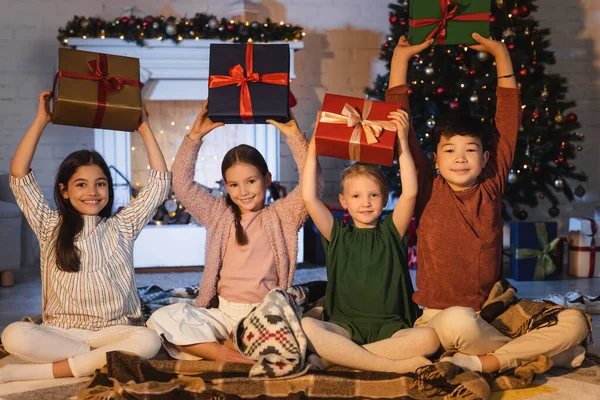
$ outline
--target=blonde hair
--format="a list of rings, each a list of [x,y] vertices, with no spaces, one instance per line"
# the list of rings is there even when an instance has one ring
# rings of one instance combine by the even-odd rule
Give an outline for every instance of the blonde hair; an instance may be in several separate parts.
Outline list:
[[[372,180],[378,185],[380,189],[385,202],[387,202],[388,193],[388,189],[385,176],[382,172],[376,165],[360,163],[356,163],[344,169],[341,174],[340,187],[340,193],[343,194],[344,188],[344,184],[345,180],[353,176],[360,175],[364,176]]]

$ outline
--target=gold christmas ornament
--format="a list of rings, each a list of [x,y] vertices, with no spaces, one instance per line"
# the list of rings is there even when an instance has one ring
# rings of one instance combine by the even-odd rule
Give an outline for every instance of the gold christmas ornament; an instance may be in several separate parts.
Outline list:
[[[554,118],[557,123],[559,123],[563,122],[564,118],[563,114],[560,112],[558,112],[555,117],[556,118]]]

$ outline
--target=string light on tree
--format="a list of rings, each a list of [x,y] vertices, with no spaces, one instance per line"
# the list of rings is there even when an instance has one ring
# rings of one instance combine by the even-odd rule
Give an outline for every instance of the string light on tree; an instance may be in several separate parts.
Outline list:
[[[560,190],[564,189],[564,180],[561,178],[557,178],[554,182],[554,184],[555,188]]]

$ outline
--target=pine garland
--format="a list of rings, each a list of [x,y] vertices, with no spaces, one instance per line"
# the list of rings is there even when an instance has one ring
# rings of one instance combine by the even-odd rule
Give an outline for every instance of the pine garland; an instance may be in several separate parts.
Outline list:
[[[219,19],[211,14],[197,13],[191,18],[179,18],[172,16],[123,16],[110,20],[94,17],[75,16],[62,28],[58,29],[59,34],[57,38],[61,44],[67,45],[69,38],[77,37],[82,38],[119,38],[124,41],[135,42],[140,46],[144,46],[144,39],[172,40],[175,44],[187,39],[197,40],[202,39],[216,39],[243,43],[250,42],[298,41],[303,39],[304,34],[302,26],[292,25],[283,21],[277,23],[268,19],[263,23],[234,21],[223,18]]]

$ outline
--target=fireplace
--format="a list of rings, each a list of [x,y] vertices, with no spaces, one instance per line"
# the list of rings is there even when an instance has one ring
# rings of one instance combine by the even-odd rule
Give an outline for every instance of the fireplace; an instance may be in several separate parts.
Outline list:
[[[210,43],[223,43],[215,40],[186,40],[177,44],[155,40],[146,40],[144,48],[118,39],[93,39],[71,38],[69,44],[80,50],[140,58],[141,81],[145,84],[142,94],[149,114],[150,124],[170,168],[180,144],[208,96],[208,68]],[[134,255],[135,268],[179,266],[199,266],[204,264],[204,246],[206,235],[204,227],[195,224],[179,225],[147,226],[136,240]],[[265,157],[274,180],[279,180],[279,151],[280,135],[277,129],[269,125],[229,125],[211,133],[207,136],[198,158],[194,180],[208,187],[217,187],[216,181],[221,178],[220,167],[222,158],[228,149],[238,144],[245,143],[256,147]],[[95,129],[95,149],[102,154],[111,168],[115,185],[115,206],[125,206],[130,201],[130,187],[139,188],[147,182],[148,172],[147,158],[140,137],[133,133]],[[303,48],[303,42],[290,42],[290,78],[294,79],[294,52]],[[303,258],[301,233],[299,239],[299,263]]]

